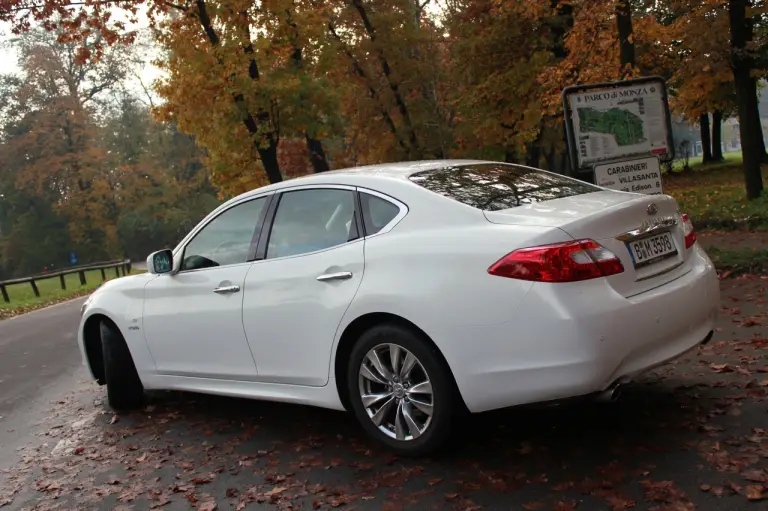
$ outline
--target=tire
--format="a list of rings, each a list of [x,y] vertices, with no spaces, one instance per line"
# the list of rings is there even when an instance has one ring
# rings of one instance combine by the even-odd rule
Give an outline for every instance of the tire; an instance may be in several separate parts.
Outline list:
[[[347,385],[353,412],[367,433],[399,455],[413,457],[437,453],[445,446],[450,436],[452,420],[457,409],[456,402],[457,393],[453,379],[437,351],[415,332],[400,325],[387,323],[375,326],[364,332],[357,341],[351,353],[347,370]],[[392,345],[398,346],[399,369],[405,369],[408,352],[417,359],[409,374],[401,372],[399,376],[408,376],[395,382],[392,360]],[[376,355],[391,378],[376,382],[370,379],[370,370],[375,367],[369,355],[373,349]],[[368,401],[369,409],[363,404],[362,393],[371,396],[375,394],[392,396],[392,400],[383,397],[375,403]],[[431,416],[421,410],[430,410],[424,403],[432,403]],[[379,412],[383,412],[380,416],[381,424],[377,425],[374,421]],[[431,395],[419,391],[431,389]],[[401,426],[398,432],[396,426],[397,422]],[[424,429],[420,430],[420,425],[427,425]],[[382,376],[380,370],[375,376]],[[410,393],[417,388],[419,392]],[[361,376],[363,372],[369,376]]]
[[[100,327],[105,377],[109,404],[114,410],[128,410],[138,408],[143,404],[144,390],[128,347],[120,333],[115,326],[103,321]]]

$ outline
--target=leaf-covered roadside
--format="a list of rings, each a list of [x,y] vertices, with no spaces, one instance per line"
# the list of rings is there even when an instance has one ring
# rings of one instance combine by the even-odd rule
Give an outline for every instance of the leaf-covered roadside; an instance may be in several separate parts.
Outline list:
[[[74,288],[71,281],[67,290],[59,290],[57,278],[39,281],[38,287],[41,294],[39,298],[33,296],[24,298],[17,303],[18,298],[14,286],[8,288],[12,298],[11,304],[0,303],[0,321],[21,315],[32,311],[37,310],[85,296],[89,295],[102,285],[102,281],[96,275],[99,271],[89,272],[88,285]],[[133,268],[129,275],[144,273],[144,270]],[[113,280],[109,276],[106,281]]]
[[[698,242],[705,250],[717,268],[721,278],[725,278],[743,274],[768,274],[768,232],[762,231],[706,231],[697,233]]]
[[[724,168],[714,169],[704,168],[691,172],[666,175],[664,179],[665,192],[674,197],[680,205],[680,209],[691,216],[697,229],[747,230],[768,231],[768,197],[764,196],[752,201],[743,198],[743,174],[736,164]]]
[[[179,393],[153,393],[143,411],[117,416],[103,405],[104,390],[86,382],[55,404],[43,427],[42,445],[30,447],[0,487],[0,503],[37,510],[62,509],[260,509],[259,504],[275,509],[422,509],[631,510],[759,510],[768,502],[768,279],[744,276],[723,281],[723,303],[716,336],[712,343],[651,374],[627,389],[624,398],[613,406],[586,403],[554,408],[523,408],[480,415],[460,423],[452,450],[441,457],[417,460],[397,459],[365,438],[353,420],[342,413],[289,405]]]
[[[768,248],[764,249],[739,249],[731,250],[712,247],[707,252],[718,270],[722,278],[726,278],[733,275],[744,274],[764,274],[768,273]]]
[[[82,296],[86,296],[93,292],[93,289],[72,291],[72,293],[66,296],[62,296],[34,303],[29,303],[13,307],[0,308],[0,321],[21,315],[29,312],[47,307],[71,300]]]

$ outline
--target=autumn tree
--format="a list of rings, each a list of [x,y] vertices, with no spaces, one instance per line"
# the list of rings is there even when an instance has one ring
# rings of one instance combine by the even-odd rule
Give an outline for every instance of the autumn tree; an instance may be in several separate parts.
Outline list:
[[[67,266],[69,250],[75,250],[82,261],[96,261],[129,255],[141,258],[144,250],[174,243],[218,202],[208,181],[193,140],[175,130],[173,125],[158,125],[125,89],[125,80],[133,60],[128,46],[108,47],[97,60],[80,63],[77,56],[79,47],[93,48],[98,36],[75,43],[56,43],[56,34],[33,31],[22,36],[15,44],[19,50],[21,75],[4,75],[0,81],[2,131],[0,135],[0,215],[0,271],[7,275],[32,274],[49,265]]]
[[[753,17],[756,13],[750,10],[753,6],[751,0],[729,0],[728,8],[731,42],[731,67],[735,84],[742,148],[746,192],[748,198],[753,199],[761,195],[763,188],[761,164],[765,157],[765,148],[762,135],[762,128],[759,116],[757,94],[757,80],[753,73],[756,69],[755,40],[755,21]]]
[[[318,4],[325,16],[326,41],[322,62],[340,89],[341,105],[347,140],[356,142],[355,152],[362,161],[385,161],[442,157],[450,150],[449,120],[444,101],[444,76],[439,73],[447,53],[440,40],[439,29],[425,11],[428,0],[396,0],[389,2],[375,2],[359,0],[343,0]]]
[[[77,60],[78,51],[88,51],[100,43],[100,35],[96,34],[76,43],[56,43],[56,35],[37,29],[16,41],[23,78],[11,99],[17,106],[17,119],[3,148],[6,156],[16,167],[15,181],[17,187],[44,200],[65,217],[72,241],[95,253],[113,253],[118,250],[111,179],[104,166],[106,154],[96,142],[94,116],[100,102],[105,100],[105,94],[124,78],[129,60],[126,46],[111,47],[98,61],[92,60],[80,65]]]

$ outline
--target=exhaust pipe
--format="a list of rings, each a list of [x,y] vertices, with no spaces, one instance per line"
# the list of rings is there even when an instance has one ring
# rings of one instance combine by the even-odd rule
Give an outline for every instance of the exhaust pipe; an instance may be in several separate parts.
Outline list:
[[[616,382],[610,386],[605,390],[599,393],[596,398],[598,402],[609,403],[617,401],[621,396],[623,392],[623,386],[620,382]]]

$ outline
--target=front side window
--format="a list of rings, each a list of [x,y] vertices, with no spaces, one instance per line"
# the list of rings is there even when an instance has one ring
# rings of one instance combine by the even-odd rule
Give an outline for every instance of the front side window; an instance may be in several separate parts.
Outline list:
[[[394,219],[400,213],[400,208],[391,202],[376,196],[365,193],[360,193],[363,222],[365,226],[366,235],[371,235],[377,233]]]
[[[225,211],[211,221],[189,242],[184,251],[181,270],[189,270],[243,263],[247,261],[248,255],[256,226],[258,222],[260,213],[266,202],[266,197],[253,200],[239,204]]]
[[[267,259],[303,254],[336,246],[358,237],[358,232],[355,220],[355,196],[353,191],[336,189],[309,189],[283,193],[277,208],[267,248]]]

